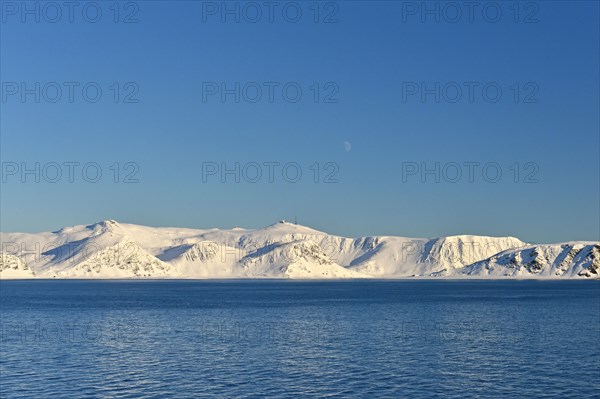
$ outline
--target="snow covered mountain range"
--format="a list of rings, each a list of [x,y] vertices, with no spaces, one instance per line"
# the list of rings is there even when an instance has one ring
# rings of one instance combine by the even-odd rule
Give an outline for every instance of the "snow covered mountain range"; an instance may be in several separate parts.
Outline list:
[[[92,225],[68,227],[49,233],[0,233],[0,278],[8,279],[27,278],[96,278],[107,279],[130,278],[297,278],[301,279],[362,278],[598,278],[600,274],[600,242],[575,242],[533,245],[512,237],[456,236],[429,239],[382,236],[351,238],[330,235],[304,226],[280,222],[262,229],[201,230],[182,228],[155,228],[107,220]]]

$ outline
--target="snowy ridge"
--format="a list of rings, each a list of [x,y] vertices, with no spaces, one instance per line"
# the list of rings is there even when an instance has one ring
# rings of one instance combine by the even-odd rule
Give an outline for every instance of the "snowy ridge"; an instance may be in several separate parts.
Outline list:
[[[500,278],[506,277],[529,278],[564,278],[585,277],[600,278],[600,243],[575,242],[570,243],[528,246],[523,248],[504,251],[489,258],[458,270],[445,270],[437,275],[459,277],[470,276]]]
[[[75,263],[73,267],[64,269],[56,273],[58,277],[81,278],[147,278],[170,277],[176,275],[176,269],[171,265],[160,260],[144,251],[138,244],[132,241],[123,241],[102,249],[86,257],[79,262]]]
[[[243,258],[242,265],[247,276],[272,277],[307,278],[368,278],[369,276],[346,268],[333,262],[316,241],[306,239],[274,245],[265,251],[258,251]]]
[[[8,254],[2,252],[0,255],[0,278],[12,278],[16,279],[29,278],[35,278],[34,274],[23,260],[16,256]]]
[[[599,278],[600,243],[569,243],[541,245],[531,245],[512,237],[492,237],[465,235],[444,237],[435,239],[380,236],[349,238],[331,235],[303,226],[281,222],[256,230],[236,228],[229,230],[216,229],[158,228],[123,223],[107,220],[95,224],[67,227],[54,232],[36,233],[0,233],[3,257],[0,266],[0,278],[295,278],[405,278],[409,277],[476,278],[524,277],[541,278]]]

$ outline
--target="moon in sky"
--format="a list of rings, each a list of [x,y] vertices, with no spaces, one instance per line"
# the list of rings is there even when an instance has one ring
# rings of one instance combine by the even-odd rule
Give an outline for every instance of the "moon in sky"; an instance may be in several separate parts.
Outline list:
[[[352,147],[351,143],[348,141],[344,141],[343,144],[344,150],[347,152],[351,151]]]

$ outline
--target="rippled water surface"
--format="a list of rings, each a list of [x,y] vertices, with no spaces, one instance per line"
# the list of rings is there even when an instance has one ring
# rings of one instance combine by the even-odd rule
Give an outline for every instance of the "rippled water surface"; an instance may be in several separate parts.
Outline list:
[[[598,398],[600,394],[600,283],[596,281],[551,282],[521,281],[354,281],[342,282],[246,281],[0,281],[0,398],[188,398],[209,397],[232,398],[282,397],[433,398]]]

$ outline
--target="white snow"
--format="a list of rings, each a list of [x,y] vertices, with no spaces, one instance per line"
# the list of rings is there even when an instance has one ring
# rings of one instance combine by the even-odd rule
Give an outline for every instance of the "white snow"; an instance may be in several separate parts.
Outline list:
[[[0,278],[7,279],[20,279],[33,278],[35,277],[33,273],[29,268],[25,262],[21,259],[19,257],[2,252],[0,255]]]
[[[441,278],[499,278],[503,277],[566,278],[599,277],[600,243],[569,243],[546,245],[529,245],[513,237],[492,237],[465,235],[432,239],[383,236],[364,237],[355,239],[331,235],[303,226],[281,221],[261,229],[249,230],[237,227],[229,230],[223,229],[156,228],[107,220],[95,224],[67,227],[54,232],[34,233],[0,233],[3,257],[0,266],[0,278],[248,278],[299,278],[303,279],[436,277]]]
[[[598,278],[600,273],[600,243],[588,242],[570,242],[559,244],[532,245],[521,248],[504,251],[484,260],[457,270],[445,270],[439,275],[456,277],[475,276],[482,278],[564,278],[587,277]]]

